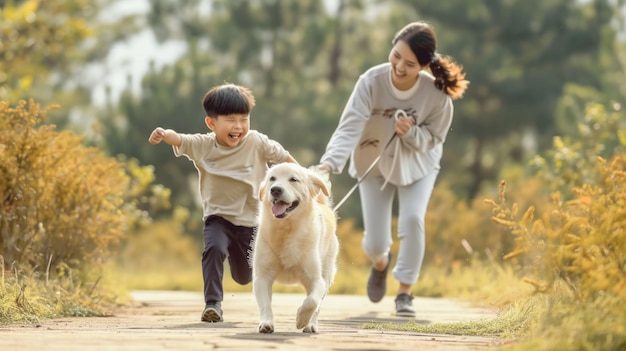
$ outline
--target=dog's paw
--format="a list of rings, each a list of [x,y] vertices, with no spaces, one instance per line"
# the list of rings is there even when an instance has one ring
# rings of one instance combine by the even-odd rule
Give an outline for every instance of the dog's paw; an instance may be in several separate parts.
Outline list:
[[[258,327],[258,332],[261,333],[273,333],[274,331],[274,327],[272,323],[268,322],[261,322]]]
[[[313,324],[309,324],[303,328],[303,333],[317,333],[317,326]]]
[[[298,309],[296,319],[296,325],[297,329],[301,329],[309,325],[312,316],[318,307],[318,304],[308,297]]]

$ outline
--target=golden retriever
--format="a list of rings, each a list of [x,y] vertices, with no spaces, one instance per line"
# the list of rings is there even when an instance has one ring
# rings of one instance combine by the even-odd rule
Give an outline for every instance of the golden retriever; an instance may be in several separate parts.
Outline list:
[[[327,173],[306,168],[294,163],[281,163],[270,168],[260,186],[259,191],[260,208],[259,213],[259,224],[252,251],[253,291],[257,302],[260,318],[258,329],[260,333],[274,333],[274,318],[271,305],[272,289],[274,281],[286,284],[302,284],[306,291],[306,297],[296,314],[296,327],[307,333],[317,333],[317,320],[321,303],[334,279],[339,245],[336,233],[337,217],[331,206],[330,185]]]

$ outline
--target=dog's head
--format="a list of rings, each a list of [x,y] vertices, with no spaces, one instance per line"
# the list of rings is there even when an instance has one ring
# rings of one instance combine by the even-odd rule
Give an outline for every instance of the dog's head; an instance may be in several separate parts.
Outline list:
[[[270,168],[261,184],[259,191],[259,199],[266,206],[271,207],[271,212],[275,218],[284,218],[303,205],[309,206],[311,201],[321,193],[324,197],[329,197],[329,188],[326,180],[322,179],[318,173],[294,163],[280,163]]]

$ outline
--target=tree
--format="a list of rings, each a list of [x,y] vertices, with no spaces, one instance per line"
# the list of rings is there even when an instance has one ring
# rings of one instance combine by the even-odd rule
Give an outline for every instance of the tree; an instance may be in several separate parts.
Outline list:
[[[87,104],[90,98],[89,82],[80,79],[88,63],[102,59],[116,41],[133,32],[135,27],[135,16],[125,16],[108,23],[98,17],[114,0],[16,0],[0,2],[0,81],[0,100],[17,101],[21,99],[34,98],[43,103],[61,103],[62,109],[50,114],[51,120],[63,124],[67,123],[68,110],[82,104]]]

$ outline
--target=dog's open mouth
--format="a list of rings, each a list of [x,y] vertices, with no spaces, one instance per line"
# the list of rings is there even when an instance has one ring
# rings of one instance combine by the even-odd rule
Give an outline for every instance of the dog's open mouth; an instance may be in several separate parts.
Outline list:
[[[275,199],[272,203],[272,211],[273,215],[277,218],[284,218],[299,205],[299,201],[294,201],[293,203],[289,203],[281,201],[277,199]]]

